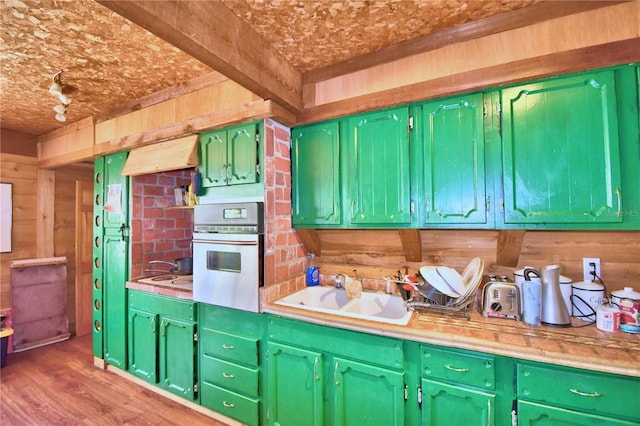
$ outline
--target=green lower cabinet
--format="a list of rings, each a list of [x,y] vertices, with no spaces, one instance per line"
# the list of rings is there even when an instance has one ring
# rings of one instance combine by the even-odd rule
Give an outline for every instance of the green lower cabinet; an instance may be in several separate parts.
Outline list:
[[[197,343],[196,303],[129,289],[128,331],[128,350],[129,372],[172,393],[193,401],[197,399],[196,390],[197,375],[196,365]]]
[[[483,426],[494,424],[495,395],[491,393],[424,379],[422,379],[422,425],[442,426],[457,425],[470,426],[474,425]]]
[[[196,347],[196,323],[183,321],[173,318],[160,316],[159,357],[159,385],[170,392],[191,400],[196,399],[195,389],[196,375],[195,361]]]
[[[334,420],[332,424],[345,426],[354,425],[403,425],[405,420],[404,379],[404,373],[374,366],[342,358],[335,357],[333,361],[333,388]]]
[[[200,379],[200,402],[202,406],[249,425],[265,424],[266,412],[262,398],[266,391],[263,378],[264,370],[264,329],[265,315],[201,303],[199,307],[200,319],[199,363]]]
[[[277,343],[268,343],[268,367],[269,425],[302,425],[311,426],[324,424],[323,403],[324,376],[323,371],[323,355],[319,352],[313,351]]]
[[[608,417],[565,409],[531,402],[518,401],[518,425],[523,426],[589,426],[593,425],[610,426],[624,426],[638,425],[638,422],[613,419]]]
[[[539,363],[519,361],[516,370],[518,402],[518,412],[519,424],[562,424],[583,425],[606,424],[640,424],[640,406],[637,399],[640,394],[640,378],[629,377]]]
[[[129,309],[128,317],[129,335],[129,372],[151,383],[157,383],[158,379],[158,354],[157,350],[158,344],[158,336],[157,332],[158,318],[157,314],[147,312],[134,309]]]

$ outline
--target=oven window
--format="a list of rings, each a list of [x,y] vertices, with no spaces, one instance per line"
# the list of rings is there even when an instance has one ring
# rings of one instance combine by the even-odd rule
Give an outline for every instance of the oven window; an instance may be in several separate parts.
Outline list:
[[[207,270],[220,271],[241,273],[241,253],[235,252],[213,251],[207,251],[206,256]]]

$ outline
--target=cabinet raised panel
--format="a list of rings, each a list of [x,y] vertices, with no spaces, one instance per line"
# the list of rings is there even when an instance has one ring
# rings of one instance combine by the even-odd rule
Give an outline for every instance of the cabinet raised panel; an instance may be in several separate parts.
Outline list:
[[[495,394],[439,382],[422,379],[423,398],[422,415],[422,424],[431,426],[468,425],[486,426],[494,424]]]
[[[356,224],[411,224],[411,205],[410,184],[408,107],[388,110],[352,117],[347,120],[349,157],[351,162],[350,175],[351,223]]]
[[[335,357],[333,366],[334,408],[334,424],[347,426],[352,425],[378,424],[382,425],[399,426],[404,425],[405,418],[404,399],[404,373],[374,366],[342,358]]]
[[[269,424],[278,425],[298,425],[319,426],[324,424],[323,407],[323,387],[324,379],[322,354],[318,352],[276,343],[268,342],[268,384],[269,406]]]
[[[483,113],[483,95],[481,93],[425,103],[422,107],[423,136],[424,146],[422,165],[424,172],[424,204],[426,224],[460,224],[471,223],[482,224],[487,222],[485,178],[485,159]]]
[[[340,163],[339,122],[332,122],[298,128],[292,132],[292,147],[291,151],[292,167],[292,218],[294,225],[336,225],[341,223],[340,204]]]
[[[621,222],[621,195],[620,159],[614,71],[607,71],[524,85],[502,90],[502,122],[505,223],[558,223]]]

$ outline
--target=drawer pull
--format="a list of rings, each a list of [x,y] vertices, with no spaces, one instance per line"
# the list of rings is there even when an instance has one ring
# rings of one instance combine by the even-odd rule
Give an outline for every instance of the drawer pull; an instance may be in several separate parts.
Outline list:
[[[229,373],[223,372],[222,375],[225,378],[233,379],[235,377],[234,375]]]
[[[230,403],[226,402],[228,401],[223,401],[223,403],[224,407],[229,408],[234,408],[235,406],[234,404]]]
[[[599,397],[603,395],[597,392],[591,393],[582,392],[576,389],[568,389],[573,393],[581,396],[592,397]]]
[[[232,345],[224,344],[221,346],[225,349],[230,350],[232,350],[236,348]]]
[[[465,373],[463,372],[467,372],[470,370],[467,368],[457,368],[452,366],[448,364],[445,364],[445,368],[451,371]]]

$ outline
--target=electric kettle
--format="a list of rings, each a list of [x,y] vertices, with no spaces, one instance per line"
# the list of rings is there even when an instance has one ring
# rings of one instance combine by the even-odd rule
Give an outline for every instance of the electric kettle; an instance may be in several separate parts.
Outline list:
[[[534,274],[541,278],[542,283],[541,302],[541,323],[545,325],[563,327],[571,327],[571,318],[561,292],[560,285],[560,275],[561,265],[550,265],[543,268],[541,272],[531,268],[525,269],[525,277],[529,281],[529,275]]]

